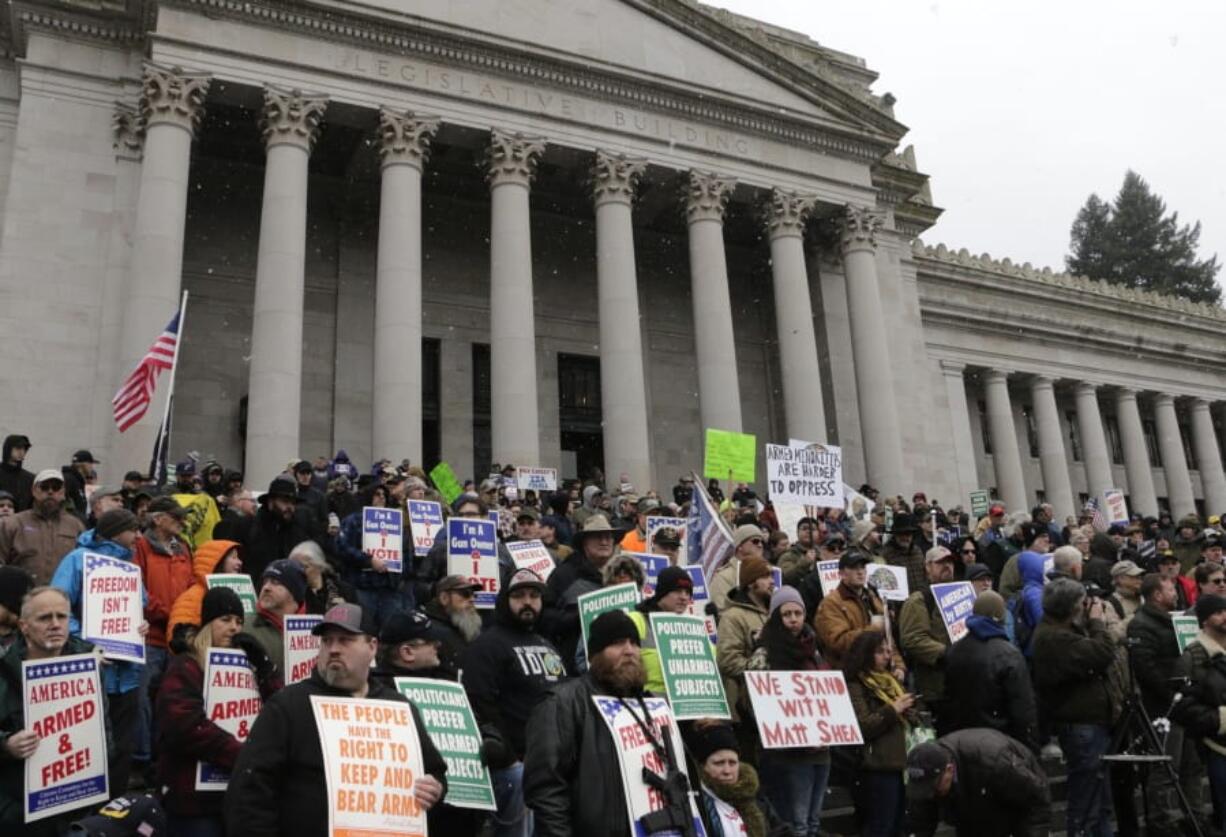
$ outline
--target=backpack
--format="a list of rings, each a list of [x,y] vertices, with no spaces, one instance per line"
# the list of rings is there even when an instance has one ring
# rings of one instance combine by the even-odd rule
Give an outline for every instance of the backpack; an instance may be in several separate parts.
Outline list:
[[[1014,629],[1014,644],[1024,653],[1028,653],[1036,626],[1030,623],[1026,616],[1022,593],[1018,592],[1010,601],[1008,605],[1009,611],[1013,615]]]

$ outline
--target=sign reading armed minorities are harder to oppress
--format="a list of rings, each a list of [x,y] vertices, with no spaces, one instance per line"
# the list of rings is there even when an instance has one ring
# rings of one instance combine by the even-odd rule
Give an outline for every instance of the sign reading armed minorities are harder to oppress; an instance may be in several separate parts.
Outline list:
[[[745,679],[763,746],[769,749],[861,745],[863,739],[842,672],[834,671],[745,671]]]
[[[480,751],[482,739],[463,686],[453,682],[421,678],[396,677],[395,685],[418,709],[431,740],[447,763],[447,803],[453,806],[493,811],[497,808],[488,768],[482,763]]]
[[[842,457],[841,450],[838,446],[766,444],[765,449],[767,465],[769,496],[774,503],[797,503],[823,507],[844,508]]]
[[[725,693],[716,662],[715,650],[709,638],[703,616],[654,612],[649,615],[650,624],[659,658],[667,695],[675,718],[681,720],[704,718],[731,718]]]
[[[97,805],[108,800],[106,735],[98,657],[91,653],[22,662],[24,728],[36,734],[39,740],[38,747],[24,763],[24,818],[27,823],[63,813]],[[19,827],[6,833],[21,834]]]

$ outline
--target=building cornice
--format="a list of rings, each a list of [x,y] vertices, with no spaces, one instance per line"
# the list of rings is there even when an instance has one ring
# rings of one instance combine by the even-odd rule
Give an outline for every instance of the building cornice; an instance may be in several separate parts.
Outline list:
[[[55,2],[10,2],[7,30],[3,51],[9,55],[24,55],[30,31],[44,31],[59,36],[129,47],[142,44],[146,38],[155,16],[152,5],[141,0],[119,0],[115,2],[79,3]]]

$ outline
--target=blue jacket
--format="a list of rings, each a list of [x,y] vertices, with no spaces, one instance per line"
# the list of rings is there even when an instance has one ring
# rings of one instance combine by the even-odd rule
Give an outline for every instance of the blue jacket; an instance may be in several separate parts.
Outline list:
[[[132,551],[115,542],[97,537],[94,529],[82,533],[77,540],[77,548],[67,554],[60,562],[51,581],[51,585],[65,592],[71,602],[70,633],[79,638],[81,634],[81,610],[83,567],[83,557],[86,551],[130,561],[133,555]],[[112,661],[102,667],[103,682],[107,694],[124,694],[138,688],[141,682],[143,665],[125,661]],[[142,601],[147,604],[147,594],[142,587]]]
[[[383,573],[371,571],[371,558],[362,550],[363,522],[363,514],[360,510],[345,517],[341,522],[340,530],[335,539],[335,551],[343,564],[343,579],[358,589],[375,590],[396,590],[400,585],[403,574],[390,572]],[[401,552],[407,572],[411,567],[413,559],[413,545],[411,539],[405,539],[402,534]]]
[[[1046,582],[1044,571],[1045,559],[1044,555],[1031,551],[1023,551],[1018,557],[1018,566],[1023,585],[1021,593],[1021,616],[1032,629],[1037,627],[1043,615],[1042,604],[1043,589]],[[1024,649],[1028,656],[1030,649]]]

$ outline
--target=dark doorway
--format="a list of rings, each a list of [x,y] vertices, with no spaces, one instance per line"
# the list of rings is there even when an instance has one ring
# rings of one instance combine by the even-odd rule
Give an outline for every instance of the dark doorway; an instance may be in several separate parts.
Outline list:
[[[586,479],[604,470],[600,365],[598,357],[558,354],[560,440],[562,453],[562,477]]]
[[[441,344],[438,339],[422,338],[422,464],[427,472],[435,467],[440,461],[441,438],[440,415],[440,387],[441,383],[440,356]]]

